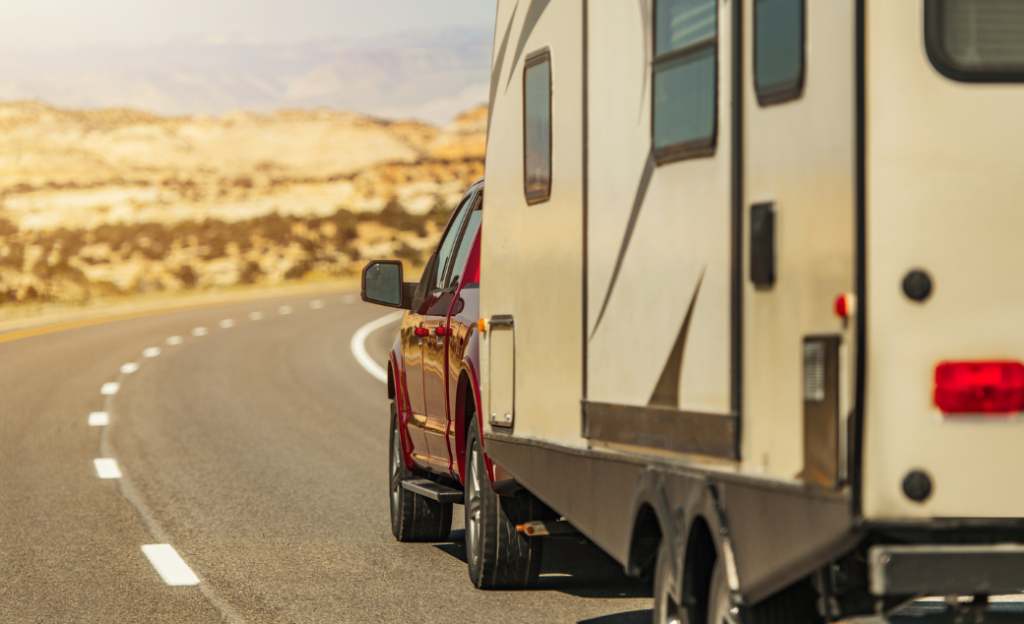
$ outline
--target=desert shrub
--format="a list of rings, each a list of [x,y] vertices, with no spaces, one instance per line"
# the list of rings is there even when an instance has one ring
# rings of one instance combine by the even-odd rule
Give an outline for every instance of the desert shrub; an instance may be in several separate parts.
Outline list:
[[[425,215],[427,219],[431,220],[439,229],[443,229],[447,224],[450,219],[454,209],[450,207],[443,201],[439,197],[431,210]]]
[[[20,270],[24,263],[24,243],[18,242],[11,242],[6,245],[8,252],[6,255],[0,255],[0,265],[7,266]]]
[[[182,265],[173,273],[183,284],[185,288],[191,289],[195,288],[197,280],[197,274],[193,267],[189,265]]]
[[[240,272],[239,282],[243,284],[254,284],[258,278],[262,273],[262,269],[258,263],[254,261],[248,261]]]
[[[294,265],[285,273],[284,278],[290,280],[296,280],[301,278],[312,269],[312,263],[308,260],[304,259]]]
[[[409,214],[397,200],[393,199],[386,204],[383,210],[375,215],[370,214],[360,215],[366,220],[376,220],[382,224],[396,229],[402,231],[416,232],[420,236],[425,236],[426,232],[424,224],[424,217],[415,215]]]
[[[404,242],[403,242],[394,250],[394,256],[398,259],[405,261],[408,263],[417,264],[421,263],[421,252]]]
[[[0,218],[0,236],[10,236],[17,233],[18,229],[16,225],[8,219],[4,218]]]
[[[291,221],[275,212],[253,219],[250,224],[251,231],[278,244],[287,244],[291,238]]]

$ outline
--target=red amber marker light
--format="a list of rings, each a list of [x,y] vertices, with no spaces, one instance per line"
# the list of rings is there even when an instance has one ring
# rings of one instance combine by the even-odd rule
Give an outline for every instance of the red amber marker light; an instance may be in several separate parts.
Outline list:
[[[852,311],[852,296],[848,294],[844,294],[836,297],[834,304],[834,311],[837,317],[841,318],[845,318],[849,317]]]
[[[1009,361],[993,361],[989,362],[942,362],[935,368],[934,402],[945,414],[982,413],[1012,413],[1024,410],[1024,363]]]

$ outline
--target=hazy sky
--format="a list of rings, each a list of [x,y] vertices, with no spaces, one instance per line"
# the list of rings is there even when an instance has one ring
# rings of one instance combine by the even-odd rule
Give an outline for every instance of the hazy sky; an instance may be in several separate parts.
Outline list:
[[[43,48],[73,47],[94,44],[130,45],[161,42],[178,37],[243,40],[281,43],[340,37],[373,37],[393,32],[451,27],[493,28],[496,0],[0,0],[0,46]]]

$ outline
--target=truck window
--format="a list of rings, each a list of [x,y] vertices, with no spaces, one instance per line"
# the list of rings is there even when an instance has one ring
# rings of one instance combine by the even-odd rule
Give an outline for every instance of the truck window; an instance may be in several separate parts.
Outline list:
[[[805,53],[805,0],[754,0],[754,60],[755,90],[759,103],[764,106],[783,102],[798,98],[802,91],[804,79]]]
[[[551,118],[551,74],[550,53],[546,50],[527,57],[524,74],[524,178],[526,199],[530,205],[549,200],[551,188],[552,137]]]
[[[713,153],[715,147],[717,86],[717,0],[656,0],[654,15],[655,51],[653,64],[652,139],[656,159],[659,163],[687,157],[709,155]]]
[[[481,225],[482,217],[482,210],[480,209],[482,202],[478,200],[475,209],[470,214],[467,220],[452,265],[451,272],[446,281],[448,287],[452,287],[457,286],[464,270],[469,254]]]
[[[431,286],[431,291],[443,289],[447,287],[444,279],[448,272],[457,240],[467,216],[470,212],[478,193],[475,191],[466,197],[457,209],[455,215],[451,220],[438,249],[438,256],[436,268],[436,275]]]
[[[925,14],[926,45],[929,58],[939,71],[952,79],[973,82],[1009,82],[1024,81],[1024,3],[1019,0],[926,0]]]

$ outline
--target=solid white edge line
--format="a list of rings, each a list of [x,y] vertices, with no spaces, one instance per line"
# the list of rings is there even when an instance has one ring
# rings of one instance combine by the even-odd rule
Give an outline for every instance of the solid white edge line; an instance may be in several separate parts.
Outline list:
[[[115,459],[109,458],[98,458],[94,460],[94,466],[100,479],[118,479],[123,477]]]
[[[402,318],[404,312],[398,311],[366,324],[358,329],[353,335],[351,342],[351,350],[358,363],[371,375],[383,383],[387,383],[387,373],[366,351],[365,342],[371,333]]]
[[[107,426],[109,423],[109,412],[101,411],[99,412],[91,412],[88,421],[89,426],[97,427],[98,426]]]
[[[170,586],[186,586],[199,584],[198,578],[173,548],[170,544],[150,544],[141,546],[143,552],[166,584]]]

